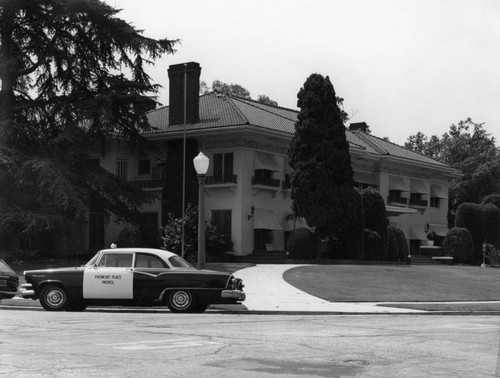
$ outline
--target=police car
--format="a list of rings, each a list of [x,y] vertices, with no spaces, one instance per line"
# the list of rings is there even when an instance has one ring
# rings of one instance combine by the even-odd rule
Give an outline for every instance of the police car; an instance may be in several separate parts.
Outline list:
[[[174,253],[164,250],[144,248],[113,248],[99,251],[88,263],[79,267],[24,271],[26,283],[21,286],[21,295],[25,298],[38,299],[46,311],[84,311],[88,305],[107,306],[167,306],[174,313],[204,312],[209,304],[220,303],[238,303],[245,300],[242,281],[228,273],[206,270],[197,270],[186,261]]]

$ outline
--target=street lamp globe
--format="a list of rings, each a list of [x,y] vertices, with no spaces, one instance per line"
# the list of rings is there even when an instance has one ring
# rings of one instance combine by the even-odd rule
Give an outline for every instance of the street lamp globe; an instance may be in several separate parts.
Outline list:
[[[193,163],[196,171],[198,175],[206,175],[207,172],[209,167],[209,158],[206,156],[201,152],[199,152],[199,154],[193,159]]]

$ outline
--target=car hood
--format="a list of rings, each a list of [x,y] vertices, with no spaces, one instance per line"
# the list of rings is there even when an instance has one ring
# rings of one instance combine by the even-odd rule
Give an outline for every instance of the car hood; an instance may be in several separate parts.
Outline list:
[[[0,271],[0,278],[14,278],[19,276],[16,273],[12,272]]]
[[[80,271],[85,269],[86,268],[82,266],[80,267],[74,267],[54,268],[33,270],[30,270],[24,271],[24,275],[42,274],[59,273],[69,272]]]

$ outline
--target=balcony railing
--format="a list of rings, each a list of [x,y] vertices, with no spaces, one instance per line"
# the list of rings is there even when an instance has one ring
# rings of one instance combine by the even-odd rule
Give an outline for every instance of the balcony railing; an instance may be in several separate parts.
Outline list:
[[[388,197],[387,199],[387,203],[401,204],[406,205],[408,204],[408,199],[404,197]]]
[[[279,179],[275,179],[266,177],[254,177],[256,176],[252,177],[252,185],[259,185],[266,186],[275,187],[279,188],[281,183]]]
[[[228,175],[224,176],[207,176],[206,179],[206,184],[208,185],[221,184],[237,184],[237,175]]]
[[[409,206],[414,206],[427,207],[428,203],[428,201],[423,199],[410,199],[409,204],[411,205]]]

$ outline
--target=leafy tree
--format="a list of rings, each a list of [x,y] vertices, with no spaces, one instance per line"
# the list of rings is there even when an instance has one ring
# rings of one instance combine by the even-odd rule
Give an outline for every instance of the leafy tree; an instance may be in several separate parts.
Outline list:
[[[250,93],[247,89],[238,84],[232,84],[234,83],[228,84],[223,82],[219,80],[214,80],[212,84],[212,90],[226,95],[233,95],[237,97],[245,98],[249,99],[251,98]]]
[[[341,113],[336,101],[335,91],[328,77],[324,77],[319,74],[311,74],[298,93],[298,106],[300,110],[295,127],[295,134],[292,140],[289,153],[290,165],[293,169],[291,180],[293,208],[296,216],[304,217],[308,225],[316,227],[316,232],[320,237],[333,235],[342,229],[352,227],[359,221],[359,211],[355,208],[357,203],[353,186],[353,171],[351,165],[350,155]]]
[[[405,147],[441,161],[463,172],[463,177],[451,183],[450,188],[450,208],[454,210],[461,202],[479,202],[481,198],[487,195],[500,192],[500,156],[499,151],[495,144],[495,138],[490,136],[483,127],[484,123],[476,123],[468,118],[456,124],[452,124],[449,131],[440,137],[434,135],[429,138],[420,132],[409,137]]]
[[[380,235],[382,245],[386,245],[387,241],[387,234],[388,222],[385,210],[385,203],[379,191],[372,188],[367,188],[361,191],[361,195],[363,203],[364,215],[364,224],[365,228],[375,231]]]
[[[150,198],[142,191],[129,185],[92,162],[88,152],[90,147],[104,154],[106,137],[111,135],[134,142],[135,146],[143,146],[140,132],[148,128],[146,112],[156,107],[155,93],[159,87],[152,83],[144,67],[164,54],[173,53],[176,41],[151,39],[117,16],[118,11],[99,0],[1,0],[0,5],[0,189],[0,229],[13,230],[22,235],[59,229],[69,221],[85,222],[89,204],[109,215],[114,214],[121,219],[132,219],[137,213],[137,208]]]
[[[257,99],[257,103],[258,102],[269,105],[274,106],[278,106],[278,103],[275,101],[270,99],[268,96],[264,95],[259,95]]]

